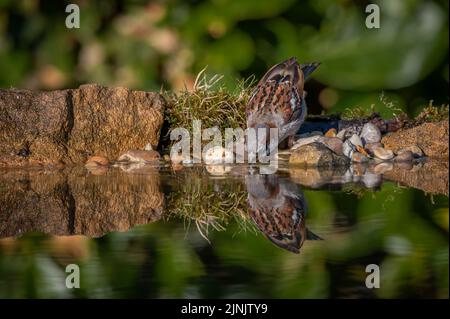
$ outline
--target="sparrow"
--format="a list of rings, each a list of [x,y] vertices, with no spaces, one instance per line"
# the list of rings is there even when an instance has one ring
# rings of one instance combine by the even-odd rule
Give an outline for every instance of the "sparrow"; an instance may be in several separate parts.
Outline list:
[[[295,135],[304,121],[307,113],[307,108],[305,100],[304,81],[321,63],[313,63],[299,64],[294,56],[291,58],[272,67],[261,79],[252,93],[246,108],[247,128],[255,128],[258,135],[258,130],[263,129],[266,135],[262,137],[258,136],[257,139],[262,138],[266,143],[265,148],[270,147],[269,151],[288,138],[288,144],[290,148],[293,144]],[[270,128],[278,128],[278,144],[274,143],[270,145]]]
[[[279,247],[298,254],[305,240],[320,240],[321,238],[310,231],[305,226],[305,217],[307,209],[307,205],[304,197],[297,185],[287,179],[280,179],[275,175],[265,175],[257,174],[253,175],[246,175],[245,182],[248,194],[247,200],[249,216],[258,229],[272,242]]]

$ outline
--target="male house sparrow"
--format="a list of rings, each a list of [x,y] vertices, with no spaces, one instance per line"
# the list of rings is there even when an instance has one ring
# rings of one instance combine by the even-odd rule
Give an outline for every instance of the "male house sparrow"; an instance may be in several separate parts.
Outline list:
[[[305,199],[298,186],[288,179],[280,179],[275,175],[261,175],[247,175],[245,181],[248,193],[247,203],[249,215],[260,231],[271,241],[277,246],[295,253],[299,253],[301,247],[306,239],[311,240],[317,240],[321,238],[309,231],[305,225],[305,217],[307,208]]]
[[[278,128],[278,144],[288,138],[288,145],[292,146],[294,136],[298,131],[306,116],[307,112],[307,107],[305,101],[304,81],[321,63],[315,63],[299,64],[294,56],[291,58],[272,67],[263,77],[259,82],[250,98],[246,108],[247,123],[247,127],[256,129],[257,133],[259,129],[264,129],[266,133],[265,138],[267,152],[272,150],[267,148],[270,143],[269,137],[270,128]],[[273,149],[279,145],[270,145]]]

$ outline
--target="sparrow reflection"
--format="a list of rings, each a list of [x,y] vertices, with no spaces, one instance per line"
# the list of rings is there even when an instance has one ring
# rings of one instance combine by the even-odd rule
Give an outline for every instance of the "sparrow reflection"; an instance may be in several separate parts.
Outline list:
[[[274,174],[268,175],[246,175],[245,182],[248,194],[247,202],[249,215],[260,231],[271,241],[277,246],[295,253],[299,253],[305,239],[312,240],[320,240],[321,238],[308,230],[305,226],[305,217],[307,208],[305,199],[298,186],[289,180],[284,178],[280,178]]]

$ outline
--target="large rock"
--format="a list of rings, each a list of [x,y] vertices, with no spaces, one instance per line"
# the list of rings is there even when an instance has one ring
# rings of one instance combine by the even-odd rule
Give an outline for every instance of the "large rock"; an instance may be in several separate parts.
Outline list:
[[[333,167],[347,165],[349,164],[349,160],[346,156],[338,155],[322,144],[314,141],[314,143],[303,145],[293,151],[289,159],[289,164],[294,164],[299,166],[316,167]]]
[[[426,156],[433,158],[445,159],[448,160],[449,156],[449,120],[445,121],[425,123],[415,127],[394,132],[387,135],[382,138],[382,142],[385,148],[394,151],[395,153],[401,149],[412,145],[416,145],[420,147]]]
[[[38,164],[84,163],[89,156],[94,155],[104,156],[113,160],[130,149],[142,149],[149,142],[155,149],[158,145],[165,104],[163,97],[157,93],[130,90],[122,87],[108,88],[97,85],[84,85],[76,89],[45,92],[37,92],[25,90],[7,89],[0,89],[0,166],[18,166]]]

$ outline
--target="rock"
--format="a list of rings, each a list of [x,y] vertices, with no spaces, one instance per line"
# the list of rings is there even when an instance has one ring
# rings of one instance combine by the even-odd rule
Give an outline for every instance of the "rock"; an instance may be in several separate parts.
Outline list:
[[[144,148],[145,151],[152,151],[153,149],[152,145],[149,143],[147,143]]]
[[[374,188],[379,187],[382,183],[382,179],[381,175],[375,174],[368,172],[362,176],[362,181],[367,188]]]
[[[107,169],[107,173],[102,175],[85,174],[83,167],[66,167],[65,169],[57,170],[5,170],[0,173],[0,185],[5,185],[0,190],[0,237],[17,237],[29,232],[41,232],[46,234],[70,236],[77,235],[84,235],[90,237],[99,237],[111,232],[125,231],[139,224],[147,224],[160,219],[164,213],[164,195],[160,188],[159,172],[155,169],[149,170],[144,174],[132,174],[123,172],[117,169]]]
[[[293,147],[292,145],[291,150],[294,150],[304,145],[310,144],[321,140],[322,139],[322,135],[314,135],[312,136],[300,138],[295,141]]]
[[[398,155],[402,154],[404,152],[412,152],[414,158],[419,158],[424,156],[423,151],[416,145],[412,145],[407,147],[406,147],[399,150],[397,152]]]
[[[367,152],[372,156],[373,156],[373,149],[379,147],[383,147],[383,145],[379,142],[375,142],[377,143],[369,143],[365,144],[365,147],[364,147]]]
[[[209,174],[216,176],[222,176],[227,174],[231,172],[231,166],[219,165],[206,165],[206,169]]]
[[[301,138],[305,138],[315,136],[323,136],[323,132],[319,131],[313,131],[309,132],[298,135],[300,139]]]
[[[118,160],[120,162],[141,163],[153,162],[159,160],[160,156],[158,152],[154,151],[136,150],[130,150],[124,154],[119,157]]]
[[[343,144],[342,147],[343,155],[349,158],[351,158],[351,156],[352,152],[356,151],[356,147],[352,144],[350,140],[346,140]]]
[[[394,158],[394,161],[399,162],[409,162],[414,160],[414,155],[412,152],[408,150],[405,150],[401,152]]]
[[[358,146],[363,147],[363,143],[361,139],[358,135],[354,134],[349,138],[349,140],[354,146]]]
[[[336,137],[324,137],[318,141],[326,146],[335,153],[339,155],[343,155],[343,141]]]
[[[329,137],[336,137],[337,133],[337,130],[334,128],[329,129],[327,132],[326,132],[324,136]]]
[[[337,137],[343,141],[345,140],[347,130],[345,129],[343,129],[337,133],[336,137]]]
[[[387,150],[381,147],[376,147],[372,149],[372,150],[375,157],[382,160],[389,160],[393,158],[394,158],[394,154],[391,150]]]
[[[289,174],[292,181],[301,185],[312,188],[320,188],[324,185],[328,185],[332,184],[337,185],[341,185],[343,182],[343,175],[347,169],[345,166],[331,167],[300,167],[293,165],[289,167]]]
[[[311,144],[304,145],[294,150],[289,159],[289,164],[293,165],[293,164],[305,166],[318,167],[332,167],[346,165],[350,162],[345,156],[340,156],[336,154],[323,144],[315,142]]]
[[[157,93],[130,90],[125,88],[108,88],[97,85],[83,85],[76,89],[42,92],[12,89],[0,89],[0,149],[0,165],[7,166],[45,165],[61,162],[68,164],[73,163],[84,163],[90,155],[94,154],[110,158],[115,158],[129,149],[143,149],[147,140],[154,148],[158,145],[165,104],[163,97]]]
[[[428,159],[422,166],[414,165],[414,169],[411,169],[412,165],[411,162],[407,162],[395,163],[395,169],[385,172],[384,177],[386,179],[392,181],[421,190],[428,194],[443,194],[447,196],[449,195],[449,163],[445,161],[439,160]]]
[[[449,156],[449,124],[448,120],[438,122],[424,123],[412,128],[400,130],[386,135],[382,138],[382,142],[386,149],[390,149],[396,153],[401,149],[409,147],[412,145],[416,145],[423,151],[424,155],[433,158],[448,160]]]
[[[206,164],[218,164],[229,163],[233,163],[234,159],[234,154],[228,150],[221,146],[214,146],[206,151],[204,154],[203,159]]]
[[[102,156],[91,156],[86,162],[85,166],[88,167],[109,166],[109,160],[106,158]]]
[[[376,174],[383,174],[393,169],[393,164],[389,162],[383,162],[378,164],[373,167],[373,172]]]
[[[360,136],[364,144],[364,145],[368,143],[377,143],[381,141],[381,133],[378,127],[372,123],[368,122],[363,127]]]
[[[365,155],[358,152],[352,152],[351,157],[352,162],[359,163],[364,163],[368,162],[368,158]]]

